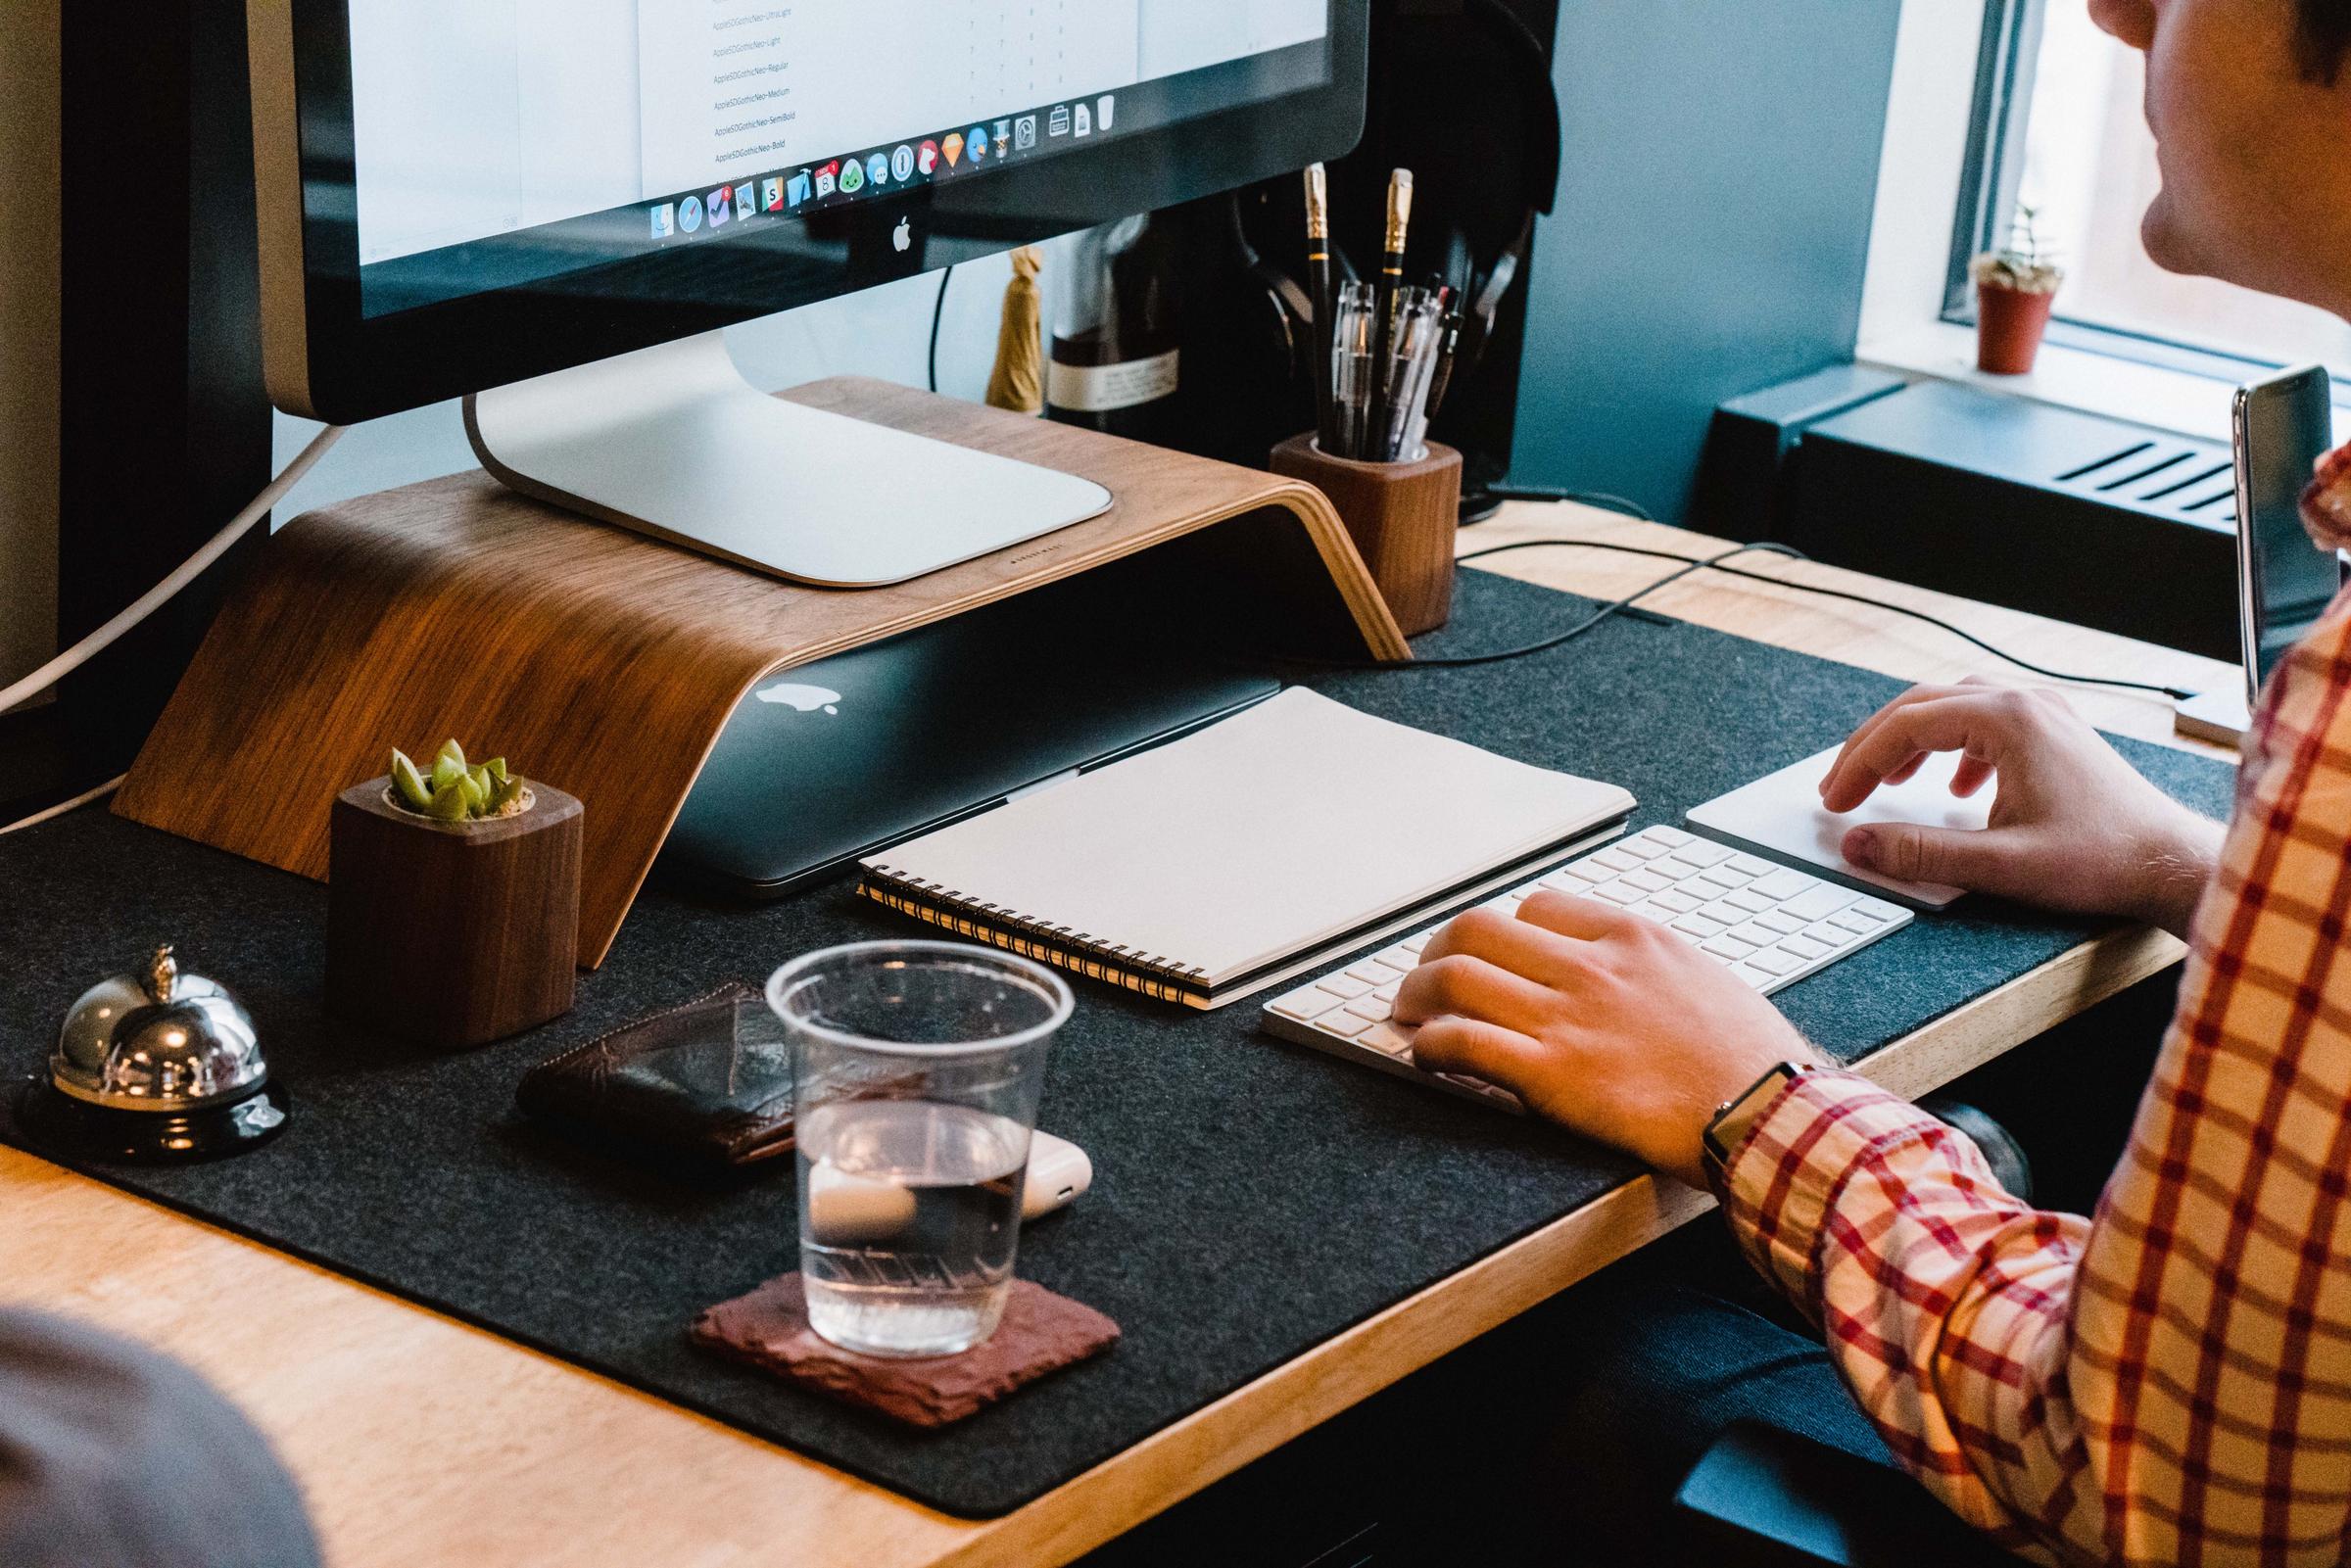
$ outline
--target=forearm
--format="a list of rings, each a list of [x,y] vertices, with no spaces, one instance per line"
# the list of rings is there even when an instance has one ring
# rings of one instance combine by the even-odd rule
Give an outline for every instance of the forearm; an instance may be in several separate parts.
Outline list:
[[[2067,1480],[2063,1465],[2018,1462],[2028,1414],[2043,1435],[2073,1430],[2061,1389],[2044,1388],[2038,1369],[2065,1329],[2064,1309],[2087,1220],[2039,1212],[1998,1187],[1972,1142],[1928,1114],[1850,1074],[1832,1071],[1799,1079],[1757,1122],[1715,1183],[1734,1232],[1752,1262],[1822,1325],[1826,1344],[1857,1402],[1902,1463],[1962,1518],[2018,1545],[2038,1538],[2020,1522],[2047,1518]]]

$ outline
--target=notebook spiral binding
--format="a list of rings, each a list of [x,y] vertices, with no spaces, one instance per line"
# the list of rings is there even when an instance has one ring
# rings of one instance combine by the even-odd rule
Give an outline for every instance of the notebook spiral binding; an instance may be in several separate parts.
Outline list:
[[[1090,978],[1110,982],[1154,999],[1205,1006],[1209,998],[1210,978],[1208,971],[1105,941],[1084,932],[1029,918],[1015,911],[968,898],[958,890],[883,866],[865,866],[857,890],[861,896],[960,936],[982,941]]]

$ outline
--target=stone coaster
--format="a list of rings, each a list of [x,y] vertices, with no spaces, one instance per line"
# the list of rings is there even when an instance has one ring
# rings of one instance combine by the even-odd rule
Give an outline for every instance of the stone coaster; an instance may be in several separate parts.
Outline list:
[[[690,1331],[696,1343],[850,1404],[863,1406],[917,1427],[937,1428],[962,1420],[1042,1376],[1101,1353],[1121,1338],[1117,1323],[1090,1307],[1016,1278],[1001,1323],[987,1341],[961,1354],[920,1359],[878,1358],[843,1350],[819,1337],[808,1322],[801,1274],[793,1272],[769,1281],[748,1294],[703,1310]]]

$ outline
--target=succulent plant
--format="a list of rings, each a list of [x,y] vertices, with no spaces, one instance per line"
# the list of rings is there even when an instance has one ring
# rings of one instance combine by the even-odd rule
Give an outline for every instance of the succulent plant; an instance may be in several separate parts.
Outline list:
[[[455,824],[505,814],[516,807],[524,792],[524,780],[510,773],[503,756],[469,767],[459,742],[453,737],[440,748],[429,770],[421,770],[398,747],[392,750],[391,778],[394,799],[405,808],[437,821]]]
[[[2066,274],[2053,248],[2043,245],[2037,228],[2038,210],[2028,205],[2019,209],[2009,243],[2001,249],[1982,254],[1970,261],[1970,277],[1980,287],[1995,287],[2022,294],[2052,294],[2060,287]]]

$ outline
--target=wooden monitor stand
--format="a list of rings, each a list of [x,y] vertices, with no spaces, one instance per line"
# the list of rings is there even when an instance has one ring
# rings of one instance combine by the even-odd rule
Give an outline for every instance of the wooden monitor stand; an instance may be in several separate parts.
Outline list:
[[[120,816],[314,879],[325,879],[331,802],[344,785],[381,773],[391,745],[430,748],[451,736],[497,752],[586,804],[579,951],[586,966],[600,964],[723,726],[753,684],[778,672],[925,625],[1269,508],[1289,514],[1311,545],[1325,601],[1334,594],[1365,653],[1404,659],[1410,650],[1335,511],[1318,490],[1294,481],[865,379],[841,377],[784,394],[798,403],[1091,478],[1117,497],[1109,513],[1002,552],[885,589],[845,592],[776,581],[569,514],[503,488],[476,471],[310,512],[280,531],[216,622],[114,803]],[[825,461],[823,452],[783,452],[778,462]]]

